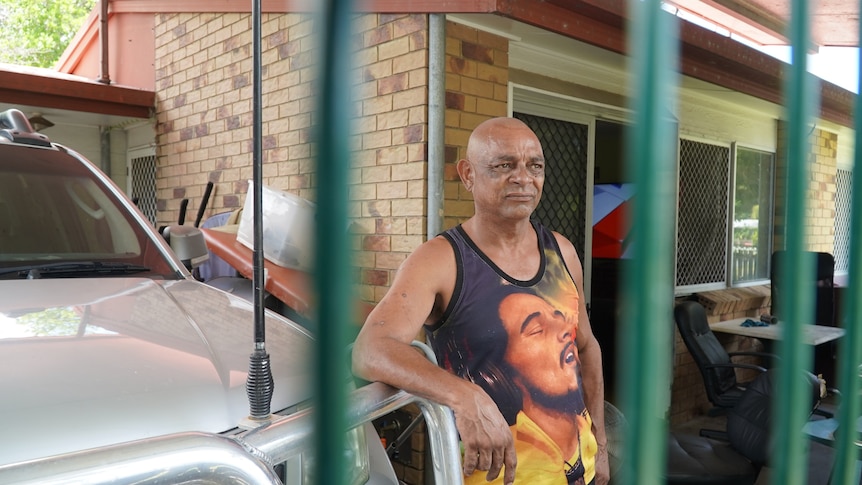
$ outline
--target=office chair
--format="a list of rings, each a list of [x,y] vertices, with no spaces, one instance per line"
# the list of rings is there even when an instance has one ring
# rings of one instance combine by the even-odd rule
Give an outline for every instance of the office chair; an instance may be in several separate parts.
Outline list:
[[[736,405],[727,411],[727,440],[717,440],[676,431],[669,434],[666,478],[669,485],[709,484],[714,485],[750,485],[755,483],[763,466],[768,463],[772,452],[772,441],[770,435],[771,411],[771,397],[775,389],[776,370],[770,369],[756,377],[742,394]],[[809,394],[811,413],[820,405],[820,383],[812,373],[804,372],[802,377],[811,390]]]
[[[707,397],[714,407],[708,413],[712,416],[719,415],[736,405],[746,387],[746,383],[737,381],[735,369],[751,369],[762,373],[766,371],[765,367],[752,364],[732,362],[732,358],[740,356],[755,356],[768,359],[775,359],[774,355],[761,352],[738,352],[728,353],[710,329],[705,310],[697,301],[682,301],[674,307],[674,317],[682,339],[702,375]]]

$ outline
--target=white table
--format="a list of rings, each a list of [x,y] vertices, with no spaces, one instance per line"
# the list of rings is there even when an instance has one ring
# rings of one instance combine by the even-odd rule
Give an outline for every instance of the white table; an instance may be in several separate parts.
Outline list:
[[[767,340],[780,340],[784,324],[770,324],[766,326],[757,326],[745,327],[740,324],[749,318],[756,321],[758,317],[744,317],[710,324],[710,328],[714,332],[726,333]],[[846,333],[843,328],[818,325],[803,324],[802,333],[803,341],[807,344],[815,346],[840,338]]]

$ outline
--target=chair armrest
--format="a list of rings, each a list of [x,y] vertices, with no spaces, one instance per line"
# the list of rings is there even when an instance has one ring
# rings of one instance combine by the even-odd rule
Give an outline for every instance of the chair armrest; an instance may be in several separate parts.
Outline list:
[[[765,372],[768,370],[766,368],[754,364],[736,363],[731,363],[727,364],[704,364],[704,367],[708,369],[721,368],[739,368],[744,369],[755,370],[761,372]]]
[[[731,358],[738,356],[752,356],[766,358],[778,361],[780,360],[779,356],[769,353],[761,352],[740,351],[736,352],[729,352],[728,354]]]

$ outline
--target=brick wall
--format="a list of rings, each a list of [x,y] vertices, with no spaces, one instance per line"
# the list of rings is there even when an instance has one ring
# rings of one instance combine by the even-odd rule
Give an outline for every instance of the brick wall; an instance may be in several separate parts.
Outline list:
[[[242,14],[157,14],[155,24],[158,158],[157,163],[158,220],[162,224],[176,221],[181,200],[188,197],[190,215],[197,212],[206,183],[213,182],[214,188],[206,215],[240,208],[244,202],[248,179],[252,178],[252,56],[250,15]],[[313,200],[313,170],[309,132],[314,104],[313,66],[311,62],[312,28],[310,16],[287,14],[262,16],[263,126],[263,184]]]
[[[837,191],[836,181],[837,169],[837,157],[838,135],[817,128],[811,137],[812,162],[807,195],[809,206],[806,220],[808,227],[808,246],[810,250],[832,253],[834,246],[834,236],[835,202]]]
[[[393,274],[406,255],[425,240],[427,88],[427,15],[362,15],[355,19],[355,106],[344,115],[355,115],[352,168],[350,173],[351,227],[358,236],[354,245],[360,296],[366,301],[377,302],[388,288]],[[242,207],[252,173],[252,72],[250,15],[238,14],[180,14],[158,16],[155,29],[158,105],[158,216],[160,225],[177,220],[182,198],[189,198],[189,214],[195,214],[208,180],[215,186],[206,215]],[[311,16],[296,14],[266,14],[262,16],[263,184],[312,200],[316,199],[313,149],[310,137],[312,114],[316,107],[314,39]]]
[[[458,160],[466,157],[466,148],[470,133],[481,122],[494,117],[507,115],[508,66],[508,40],[461,24],[447,22],[446,56],[445,137],[444,212],[444,228],[450,228],[467,219],[473,215],[472,195],[464,188],[457,173],[456,166]]]
[[[362,300],[378,302],[386,292],[397,269],[406,256],[425,240],[426,223],[427,165],[427,88],[428,84],[427,15],[365,15],[357,20],[357,42],[362,46],[357,56],[357,129],[350,193],[353,228],[358,235],[355,245],[355,262],[359,270],[359,289]]]
[[[358,287],[361,299],[373,303],[379,301],[388,289],[396,271],[405,258],[426,239],[427,150],[428,20],[427,15],[366,15],[356,19],[358,51],[356,125],[357,131],[350,189],[352,228],[355,234],[354,261],[359,273]],[[411,456],[391,461],[399,479],[410,485],[425,484],[427,439],[423,422],[410,436]],[[405,409],[414,419],[419,413],[418,408],[412,406]]]
[[[834,224],[835,212],[838,135],[815,127],[809,138],[810,152],[807,158],[809,171],[806,194],[800,196],[806,197],[808,205],[804,222],[806,239],[805,246],[806,250],[832,253],[834,246]],[[786,247],[784,235],[786,229],[785,204],[785,196],[787,188],[786,123],[778,122],[778,152],[776,157],[775,212],[774,250]]]

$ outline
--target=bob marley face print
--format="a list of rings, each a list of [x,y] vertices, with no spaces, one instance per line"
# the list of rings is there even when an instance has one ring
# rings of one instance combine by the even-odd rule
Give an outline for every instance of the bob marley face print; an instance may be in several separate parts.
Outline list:
[[[508,342],[504,356],[506,367],[511,369],[513,382],[521,390],[525,407],[532,404],[569,413],[579,413],[583,410],[582,397],[578,394],[580,369],[576,343],[577,322],[571,313],[556,308],[539,296],[529,293],[517,293],[508,296],[500,303],[499,310],[501,321],[508,337]]]

